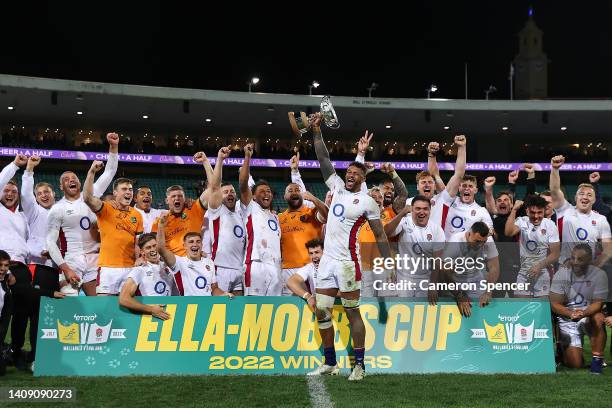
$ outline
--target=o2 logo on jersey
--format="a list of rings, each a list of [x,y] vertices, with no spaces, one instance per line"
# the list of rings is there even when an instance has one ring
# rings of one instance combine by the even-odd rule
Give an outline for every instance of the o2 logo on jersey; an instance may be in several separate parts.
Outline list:
[[[203,289],[206,287],[207,283],[207,282],[206,278],[202,276],[198,276],[195,280],[195,286],[199,289]]]
[[[276,221],[271,219],[268,220],[268,225],[271,230],[276,232],[278,229],[278,225]]]
[[[332,211],[333,215],[339,218],[341,218],[340,222],[344,221],[345,217],[343,215],[345,211],[345,207],[342,204],[338,203],[333,206]]]
[[[464,221],[464,219],[463,218],[459,216],[456,216],[451,219],[451,224],[454,228],[458,229],[463,227]]]
[[[242,238],[244,235],[244,231],[242,227],[238,225],[235,225],[233,229],[233,231],[234,235],[238,238]]]
[[[537,250],[537,245],[536,241],[532,240],[528,240],[526,243],[526,248],[531,252],[535,252],[536,248]]]
[[[90,219],[86,216],[85,216],[81,218],[79,222],[80,226],[83,230],[89,230],[91,226],[91,223]]]
[[[588,237],[588,231],[583,228],[578,228],[576,231],[576,235],[579,240],[583,241],[587,239]]]
[[[155,285],[154,287],[154,291],[159,294],[161,295],[165,292],[167,287],[166,283],[162,281],[158,281]]]

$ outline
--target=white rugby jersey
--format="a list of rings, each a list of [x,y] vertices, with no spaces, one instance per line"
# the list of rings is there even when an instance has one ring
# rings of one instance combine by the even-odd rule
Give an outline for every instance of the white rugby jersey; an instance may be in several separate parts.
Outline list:
[[[586,214],[579,212],[575,207],[563,212],[563,216],[559,218],[557,222],[562,243],[562,249],[560,259],[560,263],[571,257],[571,252],[574,246],[579,243],[586,243],[590,245],[593,251],[593,255],[596,256],[596,241],[612,237],[610,226],[605,216],[593,211]]]
[[[326,183],[333,195],[327,220],[324,245],[325,245],[325,255],[337,260],[360,262],[360,251],[358,239],[359,231],[366,221],[380,219],[380,209],[374,200],[364,191],[354,193],[346,190],[344,181],[336,173],[327,179]]]
[[[242,215],[237,211],[230,211],[223,203],[219,208],[213,209],[209,208],[206,215],[208,219],[208,227],[210,234],[211,257],[215,265],[221,267],[242,270],[244,263],[245,251],[246,233]]]
[[[58,266],[64,263],[64,257],[72,257],[92,253],[98,253],[100,246],[97,236],[97,218],[85,203],[82,194],[73,202],[64,197],[53,205],[48,214],[47,248],[52,259]],[[98,198],[102,196],[112,181],[118,166],[118,154],[108,154],[108,159],[103,173],[95,182],[93,186],[93,195]],[[58,240],[60,245],[56,245]]]
[[[137,291],[137,295],[146,296],[170,296],[173,284],[172,279],[165,270],[165,264],[162,262],[156,264],[148,262],[146,264],[133,268],[126,279],[131,278],[138,287]]]
[[[147,212],[135,206],[134,205],[134,209],[138,211],[142,215],[143,221],[143,233],[150,233],[152,229],[154,221],[160,216],[164,210],[152,208]]]
[[[608,297],[608,279],[606,274],[603,270],[592,265],[589,265],[587,272],[581,276],[574,274],[571,269],[563,266],[557,271],[553,277],[550,290],[551,293],[560,294],[565,296],[565,306],[573,311],[579,309],[583,310],[593,303],[593,300],[601,300],[605,301]],[[570,320],[565,317],[564,320]]]
[[[432,258],[435,252],[443,250],[445,245],[445,237],[444,232],[440,226],[430,220],[425,227],[421,227],[415,224],[410,213],[407,216],[403,217],[393,233],[393,236],[399,235],[399,240],[398,247],[400,255],[405,255],[415,258]],[[431,271],[423,267],[424,265],[419,262],[419,265],[415,271],[406,271],[415,274],[427,274]]]
[[[241,201],[242,214],[246,230],[246,247],[245,262],[257,261],[276,266],[280,271],[281,263],[281,255],[280,242],[281,232],[279,218],[269,210],[264,210],[259,204],[252,200],[247,207]]]
[[[434,223],[441,225],[441,220],[443,204],[441,201],[441,197],[442,193],[434,194],[430,200],[431,208],[429,222]],[[412,204],[414,197],[409,197],[406,201],[406,205],[412,206]],[[450,198],[450,194],[448,197]],[[446,190],[443,191],[446,192]]]
[[[29,230],[27,220],[23,213],[18,210],[18,206],[13,212],[0,203],[0,249],[4,250],[9,254],[12,261],[17,261],[25,264],[28,256],[28,250],[27,239]],[[0,174],[0,199],[3,194],[3,190],[5,186],[13,177],[19,168],[13,161],[3,168]]]
[[[491,236],[489,236],[484,244],[475,249],[470,248],[466,239],[465,232],[461,232],[451,235],[448,239],[443,254],[443,258],[451,258],[456,260],[461,257],[465,263],[465,259],[482,260],[484,259],[489,260],[498,257],[498,252],[495,244]],[[461,272],[455,267],[455,273],[463,276],[468,281],[472,278],[476,278],[486,271],[486,263],[483,268],[479,269],[476,264],[474,268]]]
[[[42,252],[46,251],[47,218],[50,210],[43,207],[37,203],[34,194],[34,180],[32,172],[24,171],[22,176],[21,197],[21,203],[29,228],[27,243],[29,254],[29,263],[44,265],[52,267],[54,263],[49,259],[42,256]]]
[[[520,228],[519,244],[520,243],[521,270],[529,269],[534,264],[543,260],[547,257],[549,248],[551,243],[556,243],[560,241],[558,231],[554,222],[546,218],[542,219],[540,225],[536,226],[530,222],[528,216],[523,216],[515,219],[514,225]]]
[[[197,261],[190,260],[188,257],[175,256],[176,262],[174,266],[170,268],[174,276],[180,294],[184,296],[212,296],[212,284],[217,283],[215,269],[213,262],[209,257],[203,258]]]
[[[441,225],[444,230],[447,240],[451,235],[469,230],[474,223],[481,221],[485,223],[492,229],[494,224],[488,211],[474,201],[470,204],[462,203],[458,196],[453,199],[445,189],[441,194],[442,204]]]

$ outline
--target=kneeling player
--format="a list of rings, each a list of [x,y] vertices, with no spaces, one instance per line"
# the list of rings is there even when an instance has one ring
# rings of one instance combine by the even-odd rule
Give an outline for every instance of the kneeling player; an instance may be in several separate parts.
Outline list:
[[[305,245],[311,262],[301,268],[297,269],[286,282],[287,287],[294,295],[302,297],[308,304],[311,309],[315,312],[315,283],[316,275],[319,265],[320,260],[323,254],[323,241],[317,238],[308,241]]]
[[[585,243],[574,246],[569,261],[569,267],[562,266],[553,277],[550,293],[550,300],[552,311],[558,315],[560,339],[564,349],[564,364],[571,368],[581,368],[583,364],[583,335],[589,335],[592,352],[591,373],[601,374],[603,365],[603,354],[606,338],[602,308],[608,294],[608,279],[604,271],[592,265],[593,255],[591,247]]]
[[[520,234],[520,268],[517,278],[517,284],[529,284],[526,290],[514,290],[515,297],[545,297],[549,295],[551,276],[548,270],[558,261],[560,253],[560,246],[558,230],[554,222],[544,217],[545,211],[548,204],[544,198],[534,195],[529,195],[525,202],[527,216],[516,218],[516,213],[523,204],[521,200],[516,201],[507,219],[505,226],[505,236],[512,237]]]
[[[180,294],[184,296],[224,296],[233,297],[233,295],[218,288],[216,277],[215,267],[209,256],[202,256],[202,239],[199,232],[188,232],[183,238],[183,244],[186,252],[186,256],[177,256],[165,246],[165,229],[168,216],[166,215],[160,217],[157,234],[157,250],[173,274]]]
[[[119,300],[120,305],[125,307],[133,311],[152,315],[162,320],[166,320],[171,317],[164,311],[164,306],[159,304],[153,305],[147,305],[143,304],[134,298],[134,296],[170,296],[171,288],[173,283],[172,278],[165,272],[165,264],[160,262],[157,246],[156,235],[148,233],[141,236],[138,243],[141,253],[144,254],[145,264],[132,269],[121,289]]]

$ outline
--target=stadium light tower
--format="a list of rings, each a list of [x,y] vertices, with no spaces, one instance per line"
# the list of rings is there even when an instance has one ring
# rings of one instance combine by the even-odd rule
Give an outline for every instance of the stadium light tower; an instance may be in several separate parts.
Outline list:
[[[373,82],[370,87],[367,88],[368,92],[368,97],[372,97],[372,92],[376,90],[378,88],[379,84],[375,82]]]
[[[252,91],[252,87],[256,85],[260,82],[260,79],[257,77],[253,77],[248,83],[248,92],[251,93]]]
[[[434,84],[433,84],[428,88],[426,90],[427,99],[431,99],[430,98],[431,93],[435,93],[438,89],[436,85]]]
[[[317,80],[313,81],[311,85],[309,85],[309,95],[312,95],[312,89],[315,88],[315,89],[319,87],[320,86],[320,82],[319,84]]]
[[[489,94],[493,93],[497,91],[497,88],[494,86],[492,85],[491,84],[487,90],[485,90],[485,99],[488,100],[489,100]]]

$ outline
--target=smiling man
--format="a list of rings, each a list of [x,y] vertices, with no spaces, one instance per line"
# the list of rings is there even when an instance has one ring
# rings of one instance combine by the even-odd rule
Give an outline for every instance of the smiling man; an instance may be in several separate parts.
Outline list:
[[[84,200],[87,205],[97,216],[101,240],[98,276],[97,295],[118,295],[121,285],[126,279],[135,263],[136,259],[138,236],[142,234],[143,222],[141,214],[130,206],[133,196],[132,183],[130,179],[118,178],[113,183],[113,198],[117,208],[113,207],[110,202],[104,202],[93,195],[93,181],[95,174],[103,167],[103,163],[99,161],[94,161],[87,175],[84,186]]]
[[[74,172],[66,171],[60,177],[60,189],[64,195],[51,209],[48,214],[48,228],[46,242],[50,257],[63,273],[60,277],[61,291],[76,295],[80,284],[86,295],[96,296],[96,288],[97,267],[100,244],[97,235],[96,216],[83,201],[80,180]],[[109,145],[109,153],[106,165],[103,173],[93,185],[93,196],[101,197],[113,180],[118,166],[118,155],[119,135],[115,133],[108,133],[107,138]]]
[[[153,198],[151,188],[146,185],[138,187],[134,200],[135,200],[134,209],[138,211],[143,218],[144,233],[150,233],[152,229],[155,219],[160,216],[163,210],[154,208],[152,206]]]

